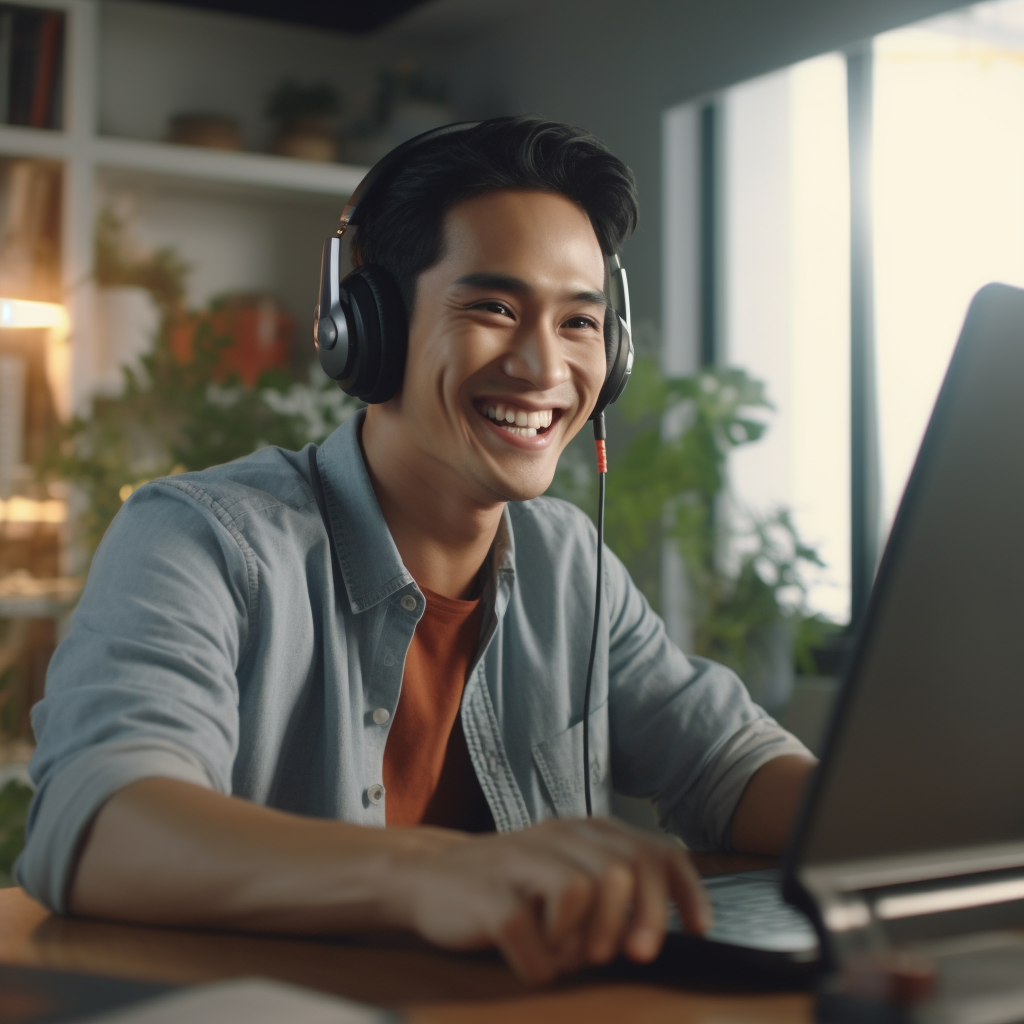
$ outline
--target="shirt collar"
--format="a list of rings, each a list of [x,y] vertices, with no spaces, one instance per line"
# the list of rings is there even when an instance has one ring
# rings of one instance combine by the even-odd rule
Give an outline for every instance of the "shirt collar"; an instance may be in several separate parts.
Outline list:
[[[317,452],[317,463],[322,480],[326,505],[342,575],[352,611],[359,614],[401,590],[416,584],[403,562],[381,512],[368,474],[360,444],[360,435],[366,410],[359,410],[325,440]],[[514,582],[514,545],[508,506],[503,511],[490,557],[490,571],[501,592]]]

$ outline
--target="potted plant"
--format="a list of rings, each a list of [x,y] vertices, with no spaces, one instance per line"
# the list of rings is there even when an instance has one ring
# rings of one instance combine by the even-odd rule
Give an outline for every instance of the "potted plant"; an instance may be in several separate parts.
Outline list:
[[[737,671],[757,701],[774,713],[784,708],[792,688],[794,666],[813,672],[812,652],[834,626],[806,609],[805,570],[822,564],[816,551],[800,539],[789,510],[781,509],[759,516],[739,507],[728,492],[727,463],[731,450],[759,439],[768,427],[760,415],[771,409],[763,384],[739,369],[709,369],[689,377],[665,378],[653,357],[639,355],[629,386],[613,410],[605,519],[607,543],[625,563],[652,605],[658,609],[663,537],[675,543],[685,567],[690,596],[691,653],[725,663]],[[596,502],[591,445],[586,443],[568,450],[549,493],[572,500],[592,514]]]
[[[326,82],[303,84],[288,78],[269,97],[266,114],[277,123],[277,132],[270,149],[279,155],[324,162],[333,162],[337,157],[337,118],[342,109],[341,100],[336,90]]]
[[[374,164],[390,150],[415,136],[458,119],[448,101],[446,84],[440,79],[424,72],[413,63],[404,63],[395,69],[380,71],[375,93],[369,110],[351,125],[346,142],[347,156],[352,162]]]

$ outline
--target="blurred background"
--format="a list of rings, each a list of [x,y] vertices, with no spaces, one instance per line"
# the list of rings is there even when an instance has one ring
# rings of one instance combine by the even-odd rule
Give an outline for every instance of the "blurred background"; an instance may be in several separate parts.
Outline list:
[[[401,140],[448,121],[527,111],[590,128],[637,172],[642,223],[623,255],[630,274],[639,367],[611,422],[608,538],[682,646],[733,664],[756,698],[814,747],[864,607],[875,567],[971,294],[988,280],[1024,284],[1024,0],[997,0],[965,7],[935,0],[636,0],[627,7],[606,0],[320,0],[153,3],[142,0],[29,0],[0,4],[0,784],[21,778],[33,745],[28,715],[102,533],[126,497],[143,481],[232,459],[269,443],[297,447],[323,438],[356,408],[313,367],[309,328],[322,242],[366,168]],[[589,441],[569,449],[551,491],[592,511],[595,498]],[[1,790],[0,877],[20,836],[18,785]]]

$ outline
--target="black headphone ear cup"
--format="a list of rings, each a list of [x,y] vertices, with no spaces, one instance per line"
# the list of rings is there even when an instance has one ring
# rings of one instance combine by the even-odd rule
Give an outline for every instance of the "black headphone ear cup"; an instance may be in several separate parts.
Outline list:
[[[397,393],[401,385],[404,369],[407,345],[407,324],[400,290],[389,272],[374,264],[365,264],[352,271],[341,283],[342,304],[348,308],[351,328],[349,343],[352,350],[352,367],[348,375],[337,383],[345,392],[370,404],[385,402]]]
[[[604,326],[604,339],[606,355],[606,376],[593,412],[590,418],[595,419],[611,404],[618,398],[624,389],[632,370],[633,358],[633,348],[628,329],[623,319],[612,306],[608,306],[605,311]]]
[[[609,305],[605,308],[604,327],[604,342],[606,354],[606,381],[613,373],[621,339],[622,321],[613,307]]]

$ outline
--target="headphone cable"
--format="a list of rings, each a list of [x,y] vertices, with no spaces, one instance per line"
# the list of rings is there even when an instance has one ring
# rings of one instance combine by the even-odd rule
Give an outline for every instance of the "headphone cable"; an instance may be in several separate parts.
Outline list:
[[[606,434],[604,412],[593,421],[598,470],[598,491],[596,588],[593,627],[584,697],[583,718],[583,741],[584,787],[586,814],[590,818],[593,814],[589,750],[589,724],[592,684],[599,626],[603,583],[603,555],[605,488],[607,469]]]

